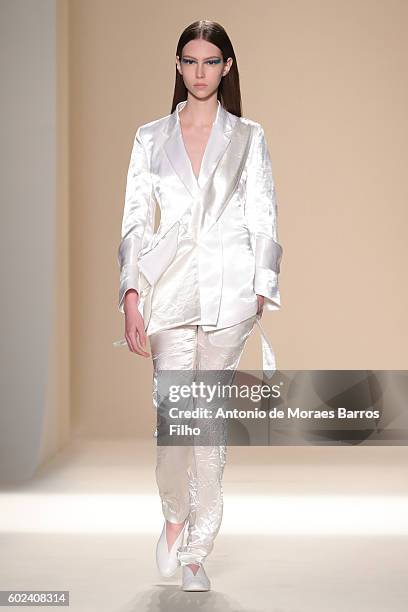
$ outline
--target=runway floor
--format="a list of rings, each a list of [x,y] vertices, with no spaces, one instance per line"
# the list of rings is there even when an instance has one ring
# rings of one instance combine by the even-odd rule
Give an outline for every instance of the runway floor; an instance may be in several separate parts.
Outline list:
[[[212,591],[205,593],[186,593],[180,590],[181,569],[174,578],[162,579],[155,566],[155,545],[161,531],[163,519],[155,479],[155,440],[120,439],[110,440],[77,438],[42,469],[32,481],[14,487],[2,487],[0,498],[0,590],[69,590],[71,610],[77,612],[151,612],[155,611],[270,612],[406,612],[408,608],[407,566],[408,550],[408,486],[407,469],[408,449],[404,447],[229,447],[223,483],[224,513],[221,529],[205,566],[212,583]]]

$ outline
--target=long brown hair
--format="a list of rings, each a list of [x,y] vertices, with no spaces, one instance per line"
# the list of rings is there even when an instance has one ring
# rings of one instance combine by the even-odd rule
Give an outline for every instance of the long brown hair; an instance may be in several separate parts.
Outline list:
[[[176,53],[181,60],[182,52],[183,48],[189,41],[201,38],[217,46],[220,50],[224,61],[231,57],[233,61],[232,65],[227,75],[221,79],[218,89],[217,98],[225,109],[235,115],[241,118],[241,97],[238,68],[236,58],[232,44],[224,28],[216,22],[207,20],[199,20],[187,26],[180,36],[177,46]],[[184,83],[182,76],[178,71],[176,66],[176,72],[174,92],[171,113],[175,110],[177,104],[187,98],[187,89]]]

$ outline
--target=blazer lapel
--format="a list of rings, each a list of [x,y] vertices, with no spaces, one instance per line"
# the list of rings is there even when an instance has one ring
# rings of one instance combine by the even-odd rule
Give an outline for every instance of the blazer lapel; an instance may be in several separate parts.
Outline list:
[[[214,172],[220,160],[223,156],[230,143],[232,131],[237,118],[227,112],[218,101],[218,108],[217,113],[206,147],[202,161],[199,175],[197,183],[200,189],[203,189]]]
[[[200,193],[200,199],[202,203],[202,213],[199,220],[200,230],[200,236],[213,227],[224,210],[238,185],[247,159],[252,138],[252,130],[250,125],[239,121],[236,124],[230,138],[226,152],[220,156],[211,180],[207,182],[205,186]]]
[[[154,247],[192,205],[195,213],[195,228],[202,234],[212,227],[226,206],[238,183],[247,158],[252,134],[251,126],[245,122],[239,121],[237,117],[227,111],[219,104],[217,113],[202,162],[198,182],[195,177],[182,138],[178,115],[178,111],[187,101],[181,101],[177,106],[173,113],[169,116],[164,129],[165,137],[161,144],[162,149],[167,157],[174,172],[180,181],[180,186],[188,195],[184,202],[179,201],[173,212],[168,216],[166,224],[160,226],[160,230],[154,235],[150,250]]]
[[[197,196],[199,191],[203,189],[209,179],[215,170],[218,162],[222,157],[226,149],[230,142],[231,133],[236,119],[223,108],[219,100],[217,101],[218,105],[216,117],[211,130],[202,161],[198,179],[195,177],[189,157],[184,144],[180,123],[179,112],[184,106],[187,101],[185,100],[177,104],[176,108],[170,116],[166,130],[167,136],[163,148],[175,172],[193,198]]]
[[[173,169],[180,180],[184,184],[190,196],[195,196],[197,189],[196,181],[192,171],[190,162],[186,152],[182,138],[181,131],[178,126],[178,120],[175,114],[177,111],[176,109],[171,115],[169,121],[170,133],[163,146],[164,150]]]

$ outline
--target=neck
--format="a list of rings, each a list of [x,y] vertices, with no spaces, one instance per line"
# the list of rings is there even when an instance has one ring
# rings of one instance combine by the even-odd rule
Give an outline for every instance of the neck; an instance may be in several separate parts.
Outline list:
[[[180,119],[182,116],[183,125],[200,128],[203,127],[211,126],[215,120],[218,106],[217,93],[216,92],[206,99],[200,99],[196,98],[189,93],[188,94],[187,101],[183,108],[179,113]]]

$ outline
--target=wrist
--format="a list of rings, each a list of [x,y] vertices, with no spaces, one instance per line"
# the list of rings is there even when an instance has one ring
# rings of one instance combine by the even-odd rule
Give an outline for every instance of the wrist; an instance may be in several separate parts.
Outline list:
[[[137,305],[139,302],[139,295],[136,289],[130,289],[126,291],[124,298],[124,303],[126,304],[133,303]]]

